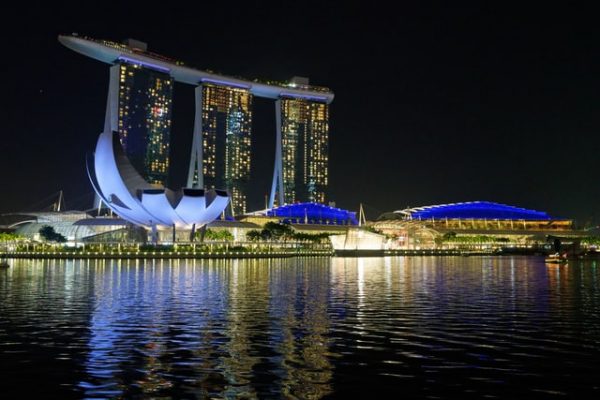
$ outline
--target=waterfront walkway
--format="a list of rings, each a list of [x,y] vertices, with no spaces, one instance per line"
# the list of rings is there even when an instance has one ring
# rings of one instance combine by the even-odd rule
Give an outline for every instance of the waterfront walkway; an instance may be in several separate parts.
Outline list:
[[[112,251],[98,252],[14,252],[0,253],[0,257],[4,258],[57,259],[210,259],[275,258],[280,258],[300,256],[329,256],[333,254],[331,250],[286,250],[282,251],[258,252],[236,251],[192,252],[150,251],[124,252]]]
[[[41,259],[231,259],[276,258],[303,257],[308,256],[312,257],[317,256],[322,257],[335,256],[334,250],[329,249],[280,249],[282,250],[259,251],[199,251],[195,252],[167,251],[42,251],[28,251],[0,252],[0,258]],[[400,250],[387,250],[377,254],[370,255],[379,257],[392,256],[458,256],[481,255],[495,255],[490,252],[468,252],[451,249],[424,249],[418,250],[408,249]],[[345,257],[361,257],[369,255],[349,254]]]

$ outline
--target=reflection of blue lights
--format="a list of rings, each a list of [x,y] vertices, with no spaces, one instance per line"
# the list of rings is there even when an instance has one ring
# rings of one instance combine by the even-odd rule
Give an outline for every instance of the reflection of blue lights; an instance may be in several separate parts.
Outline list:
[[[410,210],[412,219],[429,219],[433,218],[440,219],[447,218],[470,219],[531,220],[549,220],[554,219],[546,213],[540,211],[532,210],[496,203],[484,201],[477,201],[473,202],[460,203],[422,207]]]
[[[341,225],[357,225],[356,213],[345,210],[316,203],[299,203],[282,206],[267,211],[267,215],[273,217],[283,217],[283,222],[298,223]]]
[[[151,63],[146,62],[124,56],[119,56],[117,60],[127,62],[129,63],[136,64],[146,67],[150,68],[155,69],[162,72],[169,73],[171,69],[162,66]]]

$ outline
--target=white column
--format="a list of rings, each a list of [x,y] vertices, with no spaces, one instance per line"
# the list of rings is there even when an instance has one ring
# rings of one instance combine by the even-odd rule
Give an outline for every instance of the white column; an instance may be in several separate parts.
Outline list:
[[[203,179],[203,148],[202,125],[202,85],[196,87],[195,92],[195,115],[192,146],[187,183],[187,187],[192,188],[204,188]],[[194,177],[197,173],[197,178],[195,181]]]
[[[118,132],[118,123],[119,91],[120,86],[119,82],[120,70],[120,65],[117,64],[110,67],[109,89],[107,97],[107,105],[105,119],[104,132]]]
[[[280,206],[284,204],[283,168],[282,161],[282,136],[281,99],[277,99],[275,103],[276,111],[276,147],[275,162],[272,186],[269,201],[268,207],[273,209],[275,197],[275,194],[278,187],[278,200]]]

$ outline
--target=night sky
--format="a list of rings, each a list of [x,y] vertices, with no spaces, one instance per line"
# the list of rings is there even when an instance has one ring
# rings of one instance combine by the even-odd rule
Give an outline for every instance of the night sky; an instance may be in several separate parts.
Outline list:
[[[48,204],[47,197],[63,188],[68,208],[90,208],[93,194],[85,172],[85,153],[92,151],[103,124],[109,66],[66,49],[56,39],[60,33],[74,33],[117,41],[130,37],[147,42],[151,51],[179,59],[192,66],[250,78],[287,79],[295,75],[310,77],[311,83],[330,87],[337,95],[331,106],[330,137],[330,198],[341,207],[356,210],[362,201],[369,217],[400,208],[451,202],[487,200],[546,211],[552,215],[574,218],[582,224],[600,221],[600,34],[596,13],[584,8],[537,8],[445,5],[432,7],[400,2],[400,10],[386,9],[383,3],[291,2],[289,7],[247,3],[240,7],[232,2],[195,2],[197,9],[166,1],[159,8],[146,3],[118,7],[107,2],[81,2],[68,6],[27,3],[3,14],[3,94],[0,162],[3,187],[0,212],[31,210]],[[274,152],[274,102],[256,98],[254,112],[251,208],[262,207],[271,182]],[[173,116],[171,187],[183,184],[193,124],[193,87],[179,84],[175,88]],[[8,27],[9,18],[22,28]]]

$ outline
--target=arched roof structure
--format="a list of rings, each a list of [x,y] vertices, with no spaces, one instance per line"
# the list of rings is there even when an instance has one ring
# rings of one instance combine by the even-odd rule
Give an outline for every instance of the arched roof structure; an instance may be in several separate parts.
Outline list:
[[[438,219],[461,219],[516,220],[534,221],[547,220],[559,220],[562,218],[555,218],[544,212],[503,204],[486,201],[475,201],[469,202],[455,203],[409,208],[382,215],[379,219],[415,219],[419,220]]]
[[[352,225],[357,225],[356,213],[354,212],[317,203],[306,202],[302,203],[289,204],[267,210],[266,215],[270,217],[277,217],[283,219],[284,221],[304,223],[317,224]]]

